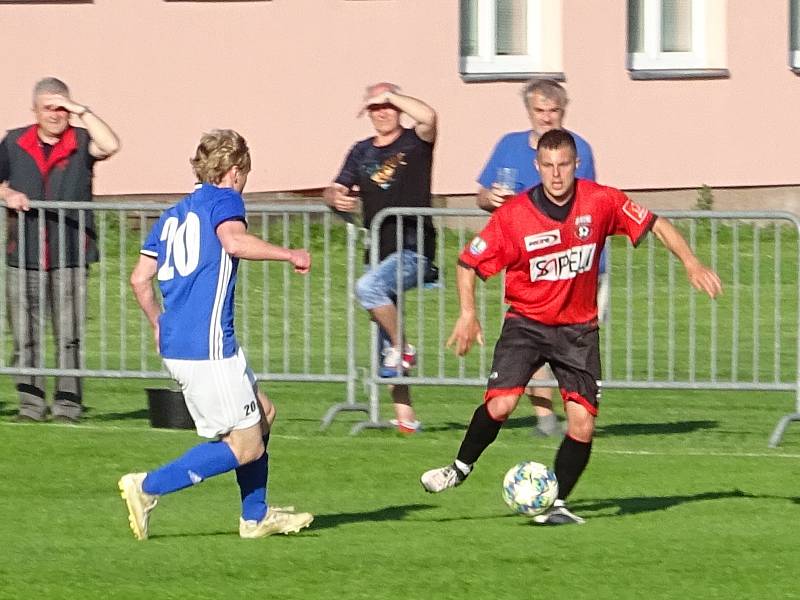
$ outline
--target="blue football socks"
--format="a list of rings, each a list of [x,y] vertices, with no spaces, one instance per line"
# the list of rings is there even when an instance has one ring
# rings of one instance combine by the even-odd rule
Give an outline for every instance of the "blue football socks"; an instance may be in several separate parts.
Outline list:
[[[204,443],[196,446],[174,461],[148,473],[142,484],[142,489],[146,494],[162,495],[171,493],[199,483],[208,478],[233,470],[239,466],[238,461],[227,443],[220,441]]]
[[[242,520],[260,521],[267,515],[267,506],[266,502],[268,473],[268,455],[266,451],[259,459],[236,468],[236,476],[240,491],[242,503]]]

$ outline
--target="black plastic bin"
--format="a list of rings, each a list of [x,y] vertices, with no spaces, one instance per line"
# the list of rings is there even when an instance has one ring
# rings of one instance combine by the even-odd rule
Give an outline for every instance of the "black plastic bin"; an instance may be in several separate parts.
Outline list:
[[[157,388],[146,388],[149,411],[149,418],[151,426],[155,428],[182,429],[195,429],[195,424],[186,406],[182,392],[174,390]]]

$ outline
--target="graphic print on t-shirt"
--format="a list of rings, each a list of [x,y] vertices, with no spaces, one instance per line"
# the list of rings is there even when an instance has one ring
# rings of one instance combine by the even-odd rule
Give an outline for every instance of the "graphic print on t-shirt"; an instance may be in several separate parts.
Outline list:
[[[398,170],[407,164],[404,152],[399,152],[387,158],[381,163],[370,163],[364,165],[365,171],[373,183],[385,190],[390,188],[396,179]]]

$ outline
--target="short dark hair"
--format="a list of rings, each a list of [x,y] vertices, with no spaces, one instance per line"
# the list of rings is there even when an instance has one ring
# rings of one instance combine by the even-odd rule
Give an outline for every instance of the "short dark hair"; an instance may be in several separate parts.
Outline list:
[[[577,150],[574,138],[568,131],[561,129],[553,129],[543,134],[539,140],[537,146],[538,150],[544,149],[555,150],[564,147],[572,148],[571,149],[575,157],[577,157]]]

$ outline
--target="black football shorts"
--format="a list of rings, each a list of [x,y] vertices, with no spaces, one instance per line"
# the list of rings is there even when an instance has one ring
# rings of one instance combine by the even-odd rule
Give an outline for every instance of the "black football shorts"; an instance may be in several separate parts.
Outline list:
[[[505,319],[500,337],[495,347],[491,372],[488,381],[485,401],[500,395],[521,395],[535,371],[545,364],[549,364],[558,383],[564,402],[574,401],[584,405],[591,414],[596,415],[600,397],[599,381],[601,376],[599,341],[599,330],[596,322],[569,325],[549,326],[512,312]]]

